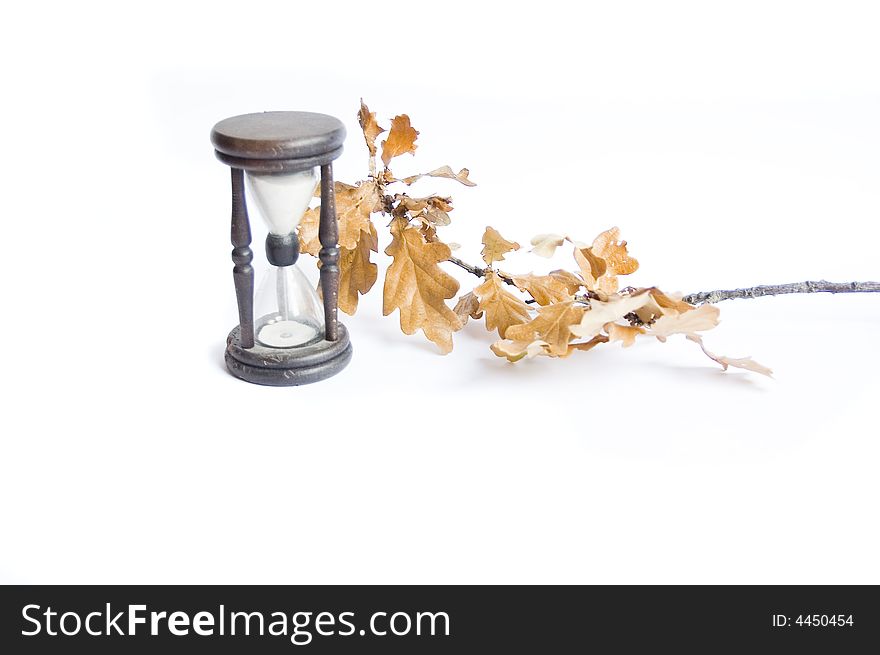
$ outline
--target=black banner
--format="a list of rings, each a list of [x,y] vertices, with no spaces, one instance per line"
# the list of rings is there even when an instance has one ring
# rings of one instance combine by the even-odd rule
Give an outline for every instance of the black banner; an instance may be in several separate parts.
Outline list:
[[[332,587],[232,586],[173,587],[162,586],[21,586],[0,588],[0,653],[228,653],[453,653],[490,652],[541,653],[588,652],[601,644],[603,652],[668,651],[705,653],[740,648],[753,652],[866,652],[880,645],[880,604],[876,587],[799,586],[593,587],[503,586],[499,587],[347,586]]]

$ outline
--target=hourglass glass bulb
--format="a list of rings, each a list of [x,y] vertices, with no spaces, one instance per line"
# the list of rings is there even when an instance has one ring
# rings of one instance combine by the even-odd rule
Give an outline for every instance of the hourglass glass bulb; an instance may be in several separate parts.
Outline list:
[[[317,177],[313,168],[308,170],[281,174],[261,174],[247,173],[247,179],[249,188],[263,218],[272,234],[283,236],[292,232],[308,207],[317,185]]]
[[[267,239],[267,255],[271,264],[255,299],[255,336],[258,343],[271,348],[290,348],[306,345],[320,339],[324,328],[322,306],[315,290],[295,264],[297,251],[282,256],[287,251],[276,252],[277,243]],[[247,180],[251,195],[269,229],[270,234],[276,237],[286,237],[292,234],[298,222],[307,209],[317,184],[317,177],[314,169],[292,173],[272,174],[247,173]],[[299,249],[295,237],[292,241],[281,241],[285,248]]]
[[[324,329],[323,307],[313,286],[309,282],[297,265],[281,267],[270,267],[256,295],[254,311],[257,318],[255,329],[257,341],[265,346],[273,348],[288,348],[306,345],[322,338]]]

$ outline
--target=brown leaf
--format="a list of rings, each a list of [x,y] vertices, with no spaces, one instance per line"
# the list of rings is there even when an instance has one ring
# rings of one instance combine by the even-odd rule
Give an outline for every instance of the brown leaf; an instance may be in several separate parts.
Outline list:
[[[450,224],[451,220],[447,212],[432,205],[428,207],[420,218],[433,225],[442,226],[446,226]]]
[[[519,276],[513,276],[512,280],[519,289],[530,294],[539,305],[548,305],[555,302],[561,302],[570,300],[580,287],[582,283],[577,277],[566,271],[554,271],[547,275],[538,276],[531,273]]]
[[[354,315],[358,306],[359,294],[364,295],[370,290],[377,280],[378,268],[375,263],[370,262],[370,252],[378,252],[378,237],[375,226],[370,222],[368,232],[362,232],[356,248],[352,249],[341,249],[339,263],[340,269],[338,307],[342,311],[349,315]]]
[[[656,320],[665,315],[675,315],[679,312],[671,306],[665,309],[659,305],[655,298],[653,293],[657,289],[656,288],[639,289],[637,293],[633,293],[628,295],[640,295],[647,292],[648,296],[644,304],[632,311],[642,323],[649,326],[653,324]]]
[[[460,287],[458,281],[436,265],[452,256],[448,246],[440,242],[427,243],[418,229],[408,226],[406,219],[394,218],[390,227],[392,242],[384,252],[394,259],[386,274],[383,304],[383,315],[388,315],[396,309],[400,311],[400,327],[405,334],[412,334],[421,328],[426,337],[438,345],[444,354],[452,350],[452,333],[462,327],[462,320],[446,305],[445,300],[454,297]]]
[[[487,330],[497,329],[500,337],[504,338],[508,329],[512,326],[527,322],[531,318],[528,305],[519,298],[504,289],[505,284],[492,270],[487,270],[485,282],[474,289],[474,293],[479,299],[479,309],[485,312],[485,321]]]
[[[628,314],[637,310],[645,304],[651,302],[650,295],[645,289],[628,296],[622,296],[614,295],[609,297],[607,301],[590,300],[590,309],[584,313],[580,322],[572,326],[571,330],[574,335],[581,338],[589,339],[600,334],[607,324],[622,320]]]
[[[614,294],[619,290],[619,282],[617,277],[612,275],[606,275],[599,278],[595,286],[592,290],[600,293],[604,293],[606,296]]]
[[[339,238],[338,247],[351,250],[357,248],[361,232],[370,232],[370,214],[381,210],[381,200],[375,180],[367,180],[356,186],[337,181],[334,185],[336,210]],[[297,228],[301,251],[317,256],[321,248],[319,237],[320,205],[306,211]]]
[[[596,346],[602,343],[606,343],[609,341],[609,337],[605,335],[598,335],[586,342],[571,343],[569,346],[569,353],[576,351],[574,350],[584,351],[588,351],[592,349]]]
[[[650,333],[662,341],[667,337],[673,334],[690,334],[711,329],[717,326],[720,309],[707,303],[698,307],[679,314],[665,314],[655,321],[650,327]]]
[[[320,206],[307,210],[300,221],[297,227],[297,232],[300,245],[300,252],[309,254],[313,256],[317,257],[321,248],[319,237]]]
[[[491,227],[487,226],[483,235],[482,240],[484,247],[481,253],[486,264],[490,265],[494,262],[504,260],[504,254],[511,251],[519,250],[520,246],[517,242],[506,240],[498,231]]]
[[[607,265],[604,259],[593,254],[592,249],[588,247],[584,248],[575,247],[574,252],[574,257],[588,288],[593,288],[599,278],[605,274],[607,270]]]
[[[428,222],[421,222],[418,226],[419,231],[421,232],[426,242],[430,243],[432,242],[439,241],[435,226]],[[452,245],[447,244],[450,248],[452,251]]]
[[[625,348],[632,346],[635,342],[637,336],[646,333],[645,329],[637,326],[621,325],[614,323],[608,323],[604,328],[612,342],[618,340],[622,341],[622,346]]]
[[[505,338],[515,342],[522,342],[531,343],[537,340],[546,342],[547,354],[558,357],[563,357],[569,354],[568,345],[572,338],[572,326],[579,323],[585,311],[584,307],[572,302],[561,302],[538,308],[538,315],[529,322],[509,327],[505,333]]]
[[[447,212],[453,209],[451,197],[445,197],[434,195],[427,197],[428,203],[430,206],[439,210]]]
[[[469,318],[479,319],[483,316],[483,312],[479,310],[480,301],[472,291],[460,296],[453,310],[459,318],[463,325],[467,324]]]
[[[372,180],[363,181],[359,186],[353,186],[340,182],[334,183],[335,193],[336,212],[339,230],[339,247],[351,249],[356,248],[362,231],[369,232],[370,214],[381,209],[381,200],[376,183]]]
[[[410,119],[408,115],[404,114],[395,117],[391,123],[391,129],[386,140],[382,141],[382,160],[385,166],[388,166],[392,158],[407,153],[414,153],[417,147],[415,142],[419,133],[410,124]]]
[[[565,270],[557,269],[559,270],[554,270],[549,273],[550,277],[564,284],[572,295],[577,292],[579,288],[583,286],[583,282],[574,274]]]
[[[451,197],[431,196],[418,198],[409,196],[405,194],[395,194],[393,199],[396,204],[393,215],[400,217],[406,217],[410,220],[418,219],[425,223],[442,226],[449,225],[451,221],[447,212],[453,210]]]
[[[557,247],[561,245],[565,240],[565,236],[554,234],[539,234],[532,238],[530,242],[533,247],[531,252],[542,257],[549,258],[553,256]]]
[[[549,355],[549,344],[543,340],[525,341],[516,341],[505,339],[496,342],[489,347],[499,357],[505,357],[511,362],[532,358],[539,355]],[[565,357],[576,351],[589,351],[599,344],[609,342],[609,337],[605,335],[599,335],[586,342],[570,343]]]
[[[358,120],[371,156],[375,156],[377,151],[375,143],[376,139],[385,129],[380,127],[377,122],[375,112],[370,112],[362,98],[360,108],[358,115]]]
[[[731,358],[714,354],[706,349],[700,336],[695,334],[689,334],[686,338],[697,343],[708,357],[720,364],[725,372],[729,366],[747,370],[771,377],[773,372],[770,368],[766,367],[751,359],[751,357],[739,358]]]
[[[638,261],[627,254],[626,241],[618,241],[620,234],[619,228],[613,227],[597,236],[592,245],[592,253],[606,261],[608,275],[626,275],[635,272],[638,268]]]
[[[539,355],[546,355],[548,352],[548,346],[547,342],[537,339],[533,340],[516,340],[504,339],[495,342],[490,347],[493,353],[500,357],[505,357],[511,362],[515,362],[525,358],[529,359]]]
[[[625,241],[618,241],[619,229],[614,227],[598,235],[590,247],[584,247],[582,243],[575,242],[574,256],[588,289],[608,294],[613,294],[618,290],[619,284],[616,276],[629,274],[638,269],[638,261],[628,255]]]
[[[396,203],[398,208],[402,208],[411,214],[416,214],[424,210],[428,205],[428,197],[417,198],[409,196],[406,194],[395,194],[393,198]]]
[[[401,180],[407,185],[411,185],[420,178],[425,177],[446,178],[456,180],[466,186],[472,187],[477,185],[468,179],[469,171],[467,168],[462,168],[457,174],[447,165],[429,172],[406,177]]]
[[[654,299],[662,310],[664,314],[675,313],[681,313],[689,311],[696,307],[681,300],[681,297],[675,297],[671,294],[667,294],[652,286],[649,291]]]
[[[655,287],[635,289],[626,294],[606,294],[605,300],[618,298],[637,297],[643,299],[632,311],[641,323],[651,327],[662,316],[676,316],[681,313],[695,309],[693,305],[685,303],[672,294],[667,294]],[[597,294],[602,294],[601,290],[596,290]]]

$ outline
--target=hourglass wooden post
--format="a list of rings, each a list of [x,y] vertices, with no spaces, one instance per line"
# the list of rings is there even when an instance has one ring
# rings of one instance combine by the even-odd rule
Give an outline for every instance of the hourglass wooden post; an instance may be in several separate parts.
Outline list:
[[[254,271],[251,265],[253,254],[250,248],[251,234],[244,189],[244,173],[242,169],[231,168],[232,190],[232,204],[231,239],[234,248],[232,254],[234,265],[233,273],[241,331],[241,344],[243,348],[252,348],[254,344],[253,313]]]
[[[324,301],[325,317],[325,333],[327,341],[335,341],[338,335],[337,322],[338,304],[339,270],[338,228],[335,209],[335,199],[332,167],[332,163],[321,166],[321,196],[322,200],[320,216],[319,239],[322,246],[319,255],[321,263],[321,284]]]
[[[216,124],[210,136],[218,159],[232,168],[232,258],[239,322],[227,338],[226,361],[229,371],[235,376],[254,383],[277,386],[291,386],[314,382],[332,376],[348,364],[352,352],[347,330],[337,319],[339,276],[338,224],[335,209],[332,163],[341,153],[346,130],[340,121],[327,115],[304,112],[268,112],[231,117]],[[299,241],[295,229],[318,183],[322,192],[319,229],[321,299],[296,265],[299,255]],[[269,230],[266,240],[266,273],[257,295],[254,291],[254,271],[250,224],[245,196],[245,185]]]

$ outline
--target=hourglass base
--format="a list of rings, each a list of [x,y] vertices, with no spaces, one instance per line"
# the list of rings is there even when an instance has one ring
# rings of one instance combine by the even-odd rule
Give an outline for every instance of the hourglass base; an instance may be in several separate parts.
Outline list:
[[[312,383],[331,377],[343,369],[351,359],[352,351],[347,330],[344,325],[338,323],[338,339],[332,342],[324,340],[303,347],[279,349],[263,346],[259,342],[249,349],[242,348],[240,341],[240,327],[236,326],[229,334],[225,357],[228,370],[236,377],[252,383],[273,386],[295,386]]]

